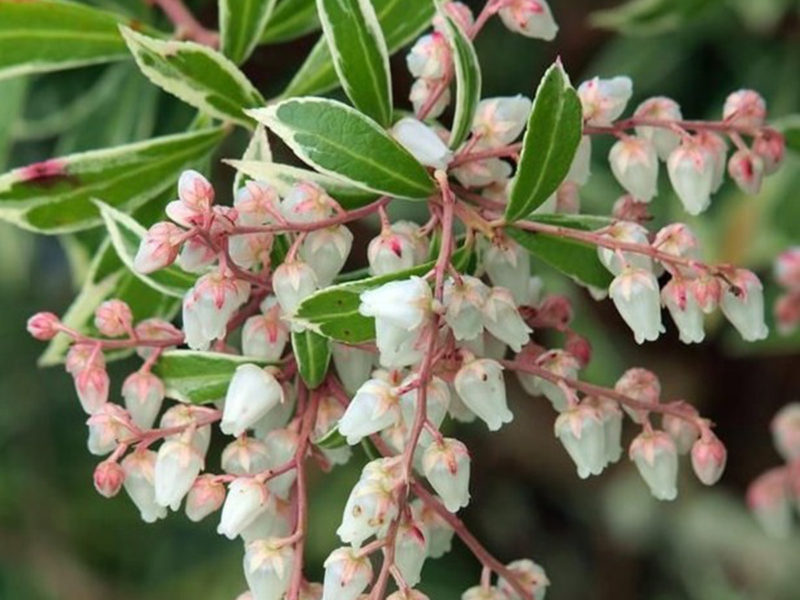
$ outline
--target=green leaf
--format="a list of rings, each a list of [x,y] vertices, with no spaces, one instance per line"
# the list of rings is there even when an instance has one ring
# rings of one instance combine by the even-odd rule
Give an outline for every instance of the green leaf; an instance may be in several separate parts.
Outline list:
[[[268,182],[276,189],[281,196],[285,196],[293,185],[300,182],[307,181],[315,183],[324,189],[348,211],[365,205],[376,200],[378,195],[364,191],[334,177],[312,171],[278,163],[253,160],[233,160],[223,159],[223,162],[237,169],[238,173],[246,175],[253,179]]]
[[[463,143],[470,131],[474,115],[480,100],[481,88],[481,73],[480,68],[473,44],[469,37],[451,17],[442,11],[447,23],[446,32],[453,52],[456,82],[456,96],[455,111],[449,145],[453,150]]]
[[[355,107],[385,127],[391,125],[392,105],[391,75],[386,43],[374,9],[369,0],[317,0],[318,13],[336,72],[345,92]]]
[[[0,218],[26,229],[48,234],[69,232],[96,226],[101,222],[99,211],[91,200],[99,199],[109,205],[127,212],[148,202],[175,184],[181,171],[197,163],[209,155],[223,137],[224,128],[212,128],[183,134],[167,136],[107,149],[75,154],[16,169],[0,176]]]
[[[310,389],[315,389],[323,382],[328,371],[331,355],[330,339],[309,330],[304,331],[293,331],[291,336],[293,353],[297,362],[298,370],[303,380]]]
[[[515,228],[513,225],[505,228],[506,233],[534,256],[582,283],[599,288],[607,288],[613,277],[599,260],[595,246],[549,234],[537,233]],[[528,219],[531,221],[586,231],[597,229],[611,223],[609,218],[587,215],[555,215],[533,215]]]
[[[349,106],[333,100],[318,98],[288,99],[265,108],[247,111],[249,115],[264,124],[283,140],[300,158],[309,163],[322,173],[338,177],[364,190],[402,198],[423,199],[433,193],[435,186],[427,171],[414,157],[387,134],[378,124]]]
[[[205,46],[193,42],[163,41],[143,35],[125,27],[121,27],[122,34],[142,73],[156,85],[194,107],[222,120],[232,121],[250,128],[254,124],[246,118],[243,109],[265,105],[264,99],[234,63],[221,54]]]
[[[608,29],[616,30],[626,34],[639,35],[652,35],[676,30],[702,16],[706,10],[717,5],[723,4],[723,0],[632,0],[615,7],[594,12],[590,16],[590,22],[593,26]]]
[[[184,271],[177,266],[173,265],[150,274],[143,274],[134,269],[134,258],[147,230],[130,216],[102,202],[96,202],[113,246],[123,264],[139,279],[154,289],[168,296],[182,299],[185,294],[194,284],[198,276]]]
[[[376,15],[384,35],[389,54],[393,54],[414,39],[425,29],[429,27],[434,11],[434,4],[429,0],[372,0]],[[326,40],[321,38],[314,47],[300,69],[284,91],[281,97],[303,96],[321,94],[336,88],[338,82],[330,51]]]
[[[164,295],[144,283],[122,265],[109,241],[107,239],[100,247],[91,264],[85,281],[79,293],[62,317],[62,323],[86,335],[95,335],[97,332],[94,326],[94,310],[105,300],[116,298],[124,301],[130,306],[135,320],[157,317],[169,320],[175,316],[181,304],[178,299]],[[49,344],[38,360],[39,366],[52,366],[63,362],[70,344],[70,337],[59,333]],[[127,356],[131,351],[122,351],[105,356],[109,360]]]
[[[262,125],[258,125],[251,138],[245,151],[242,156],[242,160],[232,162],[252,162],[256,163],[265,162],[272,162],[272,154],[266,130]],[[251,176],[243,170],[237,169],[232,188],[234,199],[239,190]],[[253,178],[258,180],[258,177]]]
[[[538,87],[522,144],[522,148],[505,215],[507,219],[514,220],[527,216],[553,194],[567,175],[582,135],[582,110],[580,101],[559,61],[557,61],[546,72]]]
[[[164,381],[166,396],[183,402],[198,403],[213,402],[224,398],[229,384],[237,367],[246,364],[265,365],[264,361],[250,357],[211,352],[183,350],[173,350],[163,353],[152,370]]]
[[[358,311],[361,293],[391,281],[424,275],[433,268],[434,262],[430,261],[410,269],[380,276],[376,276],[332,286],[318,292],[305,299],[298,308],[292,320],[300,325],[317,332],[336,341],[351,344],[363,343],[375,338],[374,319],[361,315]],[[464,271],[472,256],[471,247],[462,247],[453,254],[453,264],[460,271]]]
[[[48,0],[37,0],[36,2],[8,1],[0,2],[0,79],[31,73],[38,73],[126,59],[127,55],[124,43],[117,28],[120,21],[115,15],[77,3]]]
[[[315,0],[281,0],[277,5],[259,41],[266,44],[290,41],[319,29],[320,24],[318,20]]]
[[[347,445],[346,438],[341,434],[337,423],[325,434],[313,444],[323,449],[331,450],[343,447]]]
[[[276,0],[219,0],[220,47],[222,52],[233,61],[238,64],[243,62],[250,56],[267,24],[274,9]]]

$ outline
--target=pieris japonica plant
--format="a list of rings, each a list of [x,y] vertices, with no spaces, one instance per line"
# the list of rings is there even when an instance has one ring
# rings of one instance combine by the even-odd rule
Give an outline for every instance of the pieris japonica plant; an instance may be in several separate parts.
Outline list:
[[[719,311],[747,342],[766,337],[762,284],[754,273],[736,265],[710,263],[690,227],[680,222],[649,228],[648,205],[676,200],[688,215],[700,215],[727,178],[751,195],[783,162],[784,138],[767,123],[767,106],[756,90],[733,91],[712,122],[686,118],[677,99],[657,96],[631,106],[635,83],[623,74],[573,83],[560,59],[547,69],[530,96],[484,97],[474,39],[494,16],[513,34],[550,42],[558,35],[557,17],[545,0],[488,0],[476,16],[464,3],[441,1],[318,0],[301,27],[320,22],[323,36],[281,97],[267,101],[238,68],[271,25],[289,28],[290,2],[220,0],[220,33],[207,30],[177,0],[155,0],[177,26],[175,40],[78,4],[47,2],[1,4],[0,20],[78,19],[115,41],[90,56],[72,57],[70,45],[40,69],[131,57],[149,80],[200,111],[188,132],[106,150],[58,158],[12,171],[0,178],[1,216],[36,232],[62,233],[103,226],[108,234],[90,269],[86,290],[65,316],[39,312],[27,322],[30,334],[48,342],[51,362],[62,359],[88,421],[88,451],[102,458],[93,474],[96,490],[109,499],[123,490],[148,524],[181,509],[191,521],[215,519],[219,534],[242,542],[246,597],[261,600],[424,599],[424,565],[444,555],[458,537],[484,567],[464,584],[463,599],[542,600],[547,587],[546,556],[501,562],[471,534],[457,514],[470,503],[471,453],[450,422],[479,420],[496,436],[515,418],[515,403],[540,399],[553,408],[553,431],[582,479],[598,475],[627,454],[655,499],[675,500],[683,453],[702,484],[713,485],[724,472],[727,451],[708,421],[687,402],[663,399],[658,375],[632,365],[610,389],[583,380],[592,344],[572,327],[574,307],[569,297],[547,292],[536,272],[546,262],[597,301],[612,303],[635,343],[655,343],[674,328],[686,344],[703,342],[707,315]],[[307,581],[303,561],[308,529],[308,473],[360,459],[364,448],[369,458],[341,504],[339,547],[330,549],[322,582]],[[760,520],[779,534],[788,527],[791,494],[800,495],[800,408],[790,405],[776,417],[772,432],[788,465],[761,476],[747,496]],[[614,139],[607,162],[623,194],[604,215],[582,213],[580,200],[596,138]],[[237,126],[252,136],[244,156],[223,160],[236,172],[232,193],[210,183],[208,155]],[[798,254],[795,248],[778,260],[777,276],[789,291],[776,308],[782,328],[798,322]],[[403,47],[413,84],[395,99],[388,56]],[[379,226],[362,256],[354,251],[354,223],[371,217]],[[111,381],[107,362],[135,352],[138,364],[123,381]],[[269,141],[285,143],[303,167],[273,161]],[[415,204],[425,216],[420,222],[392,219],[392,208]],[[530,399],[513,397],[508,386],[514,375]],[[225,440],[221,456],[208,457],[211,438]],[[320,96],[341,85],[349,103]]]

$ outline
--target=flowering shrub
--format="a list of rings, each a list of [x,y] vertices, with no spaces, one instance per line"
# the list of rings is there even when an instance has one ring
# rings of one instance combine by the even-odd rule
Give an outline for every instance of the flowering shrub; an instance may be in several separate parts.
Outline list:
[[[150,81],[201,111],[188,133],[30,165],[0,177],[3,217],[42,233],[62,233],[103,225],[109,235],[89,271],[90,289],[63,318],[47,312],[31,316],[27,329],[65,363],[88,421],[88,451],[104,458],[93,473],[96,490],[110,499],[124,489],[147,523],[183,508],[190,521],[219,518],[218,533],[245,541],[244,573],[254,600],[343,599],[426,599],[417,589],[425,561],[445,555],[457,535],[484,567],[462,599],[542,600],[550,583],[542,566],[526,558],[503,564],[481,545],[456,514],[470,503],[470,452],[464,443],[441,432],[446,420],[481,421],[494,433],[515,418],[506,393],[506,377],[513,372],[528,395],[545,397],[555,410],[554,431],[582,479],[600,474],[623,456],[622,430],[626,416],[638,431],[626,451],[654,498],[675,500],[680,455],[688,453],[697,479],[712,486],[724,472],[727,451],[707,420],[685,401],[663,401],[658,376],[635,366],[622,374],[612,390],[580,379],[593,354],[590,342],[572,328],[573,307],[566,296],[547,294],[531,263],[545,261],[601,301],[608,296],[637,343],[654,342],[664,333],[663,306],[685,344],[703,342],[705,316],[718,310],[747,342],[766,338],[762,284],[753,272],[733,265],[706,263],[695,234],[683,222],[648,231],[648,203],[659,201],[658,178],[661,166],[687,214],[703,214],[726,177],[752,195],[783,162],[784,137],[767,123],[766,103],[755,90],[739,90],[728,95],[717,121],[686,120],[674,99],[655,96],[630,111],[633,82],[625,75],[573,85],[559,60],[545,72],[533,97],[481,97],[481,70],[471,41],[495,14],[511,32],[550,42],[559,29],[545,0],[489,0],[477,17],[461,2],[408,2],[408,6],[368,0],[319,0],[295,33],[318,19],[324,35],[282,97],[268,103],[239,70],[269,24],[280,27],[287,3],[221,1],[221,35],[203,28],[179,1],[159,0],[185,42],[120,24],[117,17],[75,4],[49,2],[0,4],[0,19],[81,19],[101,37],[121,30],[121,40],[78,57],[71,46],[26,68],[42,70],[111,59],[128,51]],[[307,468],[331,469],[349,461],[356,446],[370,457],[347,499],[322,584],[306,581],[302,567],[308,520]],[[774,442],[788,464],[760,476],[748,494],[749,503],[768,531],[781,536],[789,529],[792,499],[800,495],[800,408],[790,404],[773,421]],[[609,167],[624,192],[609,216],[580,213],[580,188],[588,183],[592,139],[612,135]],[[195,168],[235,125],[252,135],[243,158],[225,161],[237,171],[231,203]],[[788,290],[775,307],[781,329],[790,330],[800,319],[798,251],[791,248],[776,263],[777,280]],[[407,55],[412,114],[394,108],[388,54],[414,41]],[[367,245],[367,268],[344,272],[355,240],[349,224],[376,216],[381,230]],[[105,364],[134,350],[142,360],[139,368],[113,387]],[[427,209],[427,222],[391,221],[390,205],[416,201]],[[273,161],[267,131],[307,164],[301,168]],[[227,437],[219,474],[205,466],[212,435]],[[351,104],[317,96],[341,85]],[[540,332],[560,333],[561,348],[545,348]],[[141,286],[135,307],[121,280]],[[155,200],[169,194],[163,215]]]

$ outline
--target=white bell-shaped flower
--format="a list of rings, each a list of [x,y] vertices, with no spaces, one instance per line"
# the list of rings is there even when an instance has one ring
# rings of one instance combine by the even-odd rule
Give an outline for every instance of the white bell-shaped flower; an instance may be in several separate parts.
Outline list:
[[[413,246],[415,264],[420,264],[426,261],[429,255],[429,238],[427,233],[423,231],[420,225],[412,221],[404,220],[399,220],[392,223],[390,229],[394,232],[406,236],[411,242]]]
[[[375,276],[385,275],[409,269],[414,266],[416,261],[413,242],[407,235],[390,230],[383,231],[370,241],[367,250],[367,255],[370,273]]]
[[[513,296],[509,290],[499,287],[493,287],[486,298],[482,309],[483,323],[487,330],[495,337],[508,345],[513,351],[517,352],[529,341],[532,330],[521,317],[516,307]]]
[[[510,30],[530,38],[541,39],[547,41],[553,41],[558,31],[558,26],[554,19],[549,6],[546,0],[511,0],[500,5],[499,14],[504,25]]]
[[[592,405],[580,404],[563,411],[556,420],[554,428],[556,437],[561,441],[576,466],[579,477],[583,479],[600,474],[607,463],[606,457],[604,424],[600,414]]]
[[[223,450],[221,456],[221,468],[227,473],[239,476],[253,475],[269,468],[269,452],[266,444],[262,441],[253,437],[241,436],[229,443]]]
[[[157,503],[177,511],[184,497],[189,491],[204,465],[204,459],[194,448],[190,443],[181,439],[171,439],[165,441],[159,448],[154,469],[154,477],[155,495]]]
[[[472,160],[452,169],[451,173],[464,187],[471,188],[479,188],[486,187],[495,183],[508,181],[512,173],[512,169],[510,164],[498,158],[488,158],[480,160]]]
[[[660,294],[658,283],[653,273],[643,269],[627,266],[611,283],[609,293],[619,313],[634,333],[634,338],[638,344],[656,340],[664,330],[661,319]]]
[[[98,408],[96,412],[86,420],[89,431],[87,446],[90,453],[97,456],[101,456],[110,453],[117,447],[118,443],[124,440],[129,434],[128,424],[131,419],[124,409],[118,405],[108,402]]]
[[[445,169],[453,158],[453,154],[447,146],[431,127],[413,117],[404,117],[394,124],[390,132],[393,138],[423,165],[437,169]]]
[[[269,411],[284,401],[283,389],[280,384],[272,374],[253,364],[243,364],[236,369],[227,390],[220,428],[224,434],[239,436],[258,422]]]
[[[431,600],[428,596],[421,592],[413,589],[410,589],[405,591],[399,590],[387,596],[386,600]]]
[[[700,434],[697,426],[683,418],[669,414],[663,414],[662,419],[662,429],[670,435],[675,443],[677,452],[682,455],[689,452]]]
[[[285,195],[280,207],[282,215],[291,223],[309,223],[323,220],[332,216],[334,211],[335,202],[318,184],[308,181],[302,181],[293,185]]]
[[[275,469],[285,464],[295,456],[299,441],[298,433],[293,427],[273,430],[265,436],[264,441],[266,448],[267,468]],[[292,469],[290,471],[269,479],[267,486],[270,492],[284,499],[288,499],[297,475],[296,470]]]
[[[246,543],[259,539],[280,538],[290,536],[292,529],[292,508],[289,502],[284,501],[269,493],[267,504],[262,512],[240,532],[240,538]]]
[[[165,429],[182,428],[181,432],[168,436],[164,439],[184,439],[188,436],[192,445],[200,456],[205,456],[209,447],[211,435],[211,425],[196,426],[198,419],[208,414],[209,409],[202,407],[179,403],[165,411],[160,421],[160,427]]]
[[[225,499],[226,494],[224,484],[220,481],[216,480],[213,475],[200,475],[194,482],[186,497],[185,510],[187,518],[194,522],[198,522],[219,509],[222,505]]]
[[[231,482],[222,510],[220,521],[216,531],[230,539],[234,539],[266,509],[268,502],[269,494],[265,486],[253,477],[240,477]]]
[[[480,279],[466,275],[462,275],[459,282],[449,277],[445,282],[443,293],[443,303],[446,308],[445,321],[451,329],[456,340],[467,340],[474,339],[483,332],[483,316],[482,309],[489,292],[488,288]]]
[[[740,127],[757,128],[763,126],[767,111],[766,107],[766,103],[762,96],[757,92],[749,89],[740,89],[730,94],[726,99],[723,109],[723,119],[728,122],[736,125]]]
[[[152,427],[161,409],[165,395],[165,389],[162,381],[150,372],[142,371],[136,371],[126,378],[122,387],[122,394],[125,406],[129,413],[134,424],[141,429],[148,429]]]
[[[397,462],[391,459],[377,459],[365,465],[359,480],[351,491],[344,509],[342,521],[336,533],[343,542],[352,544],[357,549],[363,542],[374,535],[380,538],[385,535],[392,521],[397,517],[398,511],[393,490],[397,480]]]
[[[358,556],[357,552],[351,547],[342,547],[333,551],[324,562],[325,574],[324,573],[322,600],[357,600],[372,580],[373,572],[371,562],[367,556]]]
[[[399,524],[395,540],[395,564],[406,583],[411,586],[417,585],[421,579],[421,572],[427,557],[427,540],[421,527],[412,520],[405,519]]]
[[[477,145],[482,148],[491,147],[500,147],[510,144],[519,137],[526,125],[532,108],[532,103],[530,99],[522,95],[492,98],[482,100],[476,110],[472,125],[472,134],[478,137]]]
[[[651,371],[641,368],[632,368],[625,371],[615,384],[615,391],[642,403],[656,404],[660,401],[661,387],[658,377]],[[643,423],[649,411],[633,408],[623,403],[624,409],[635,423]]]
[[[623,76],[619,76],[608,79],[601,79],[597,77],[581,83],[577,90],[578,95],[582,104],[584,120],[590,125],[601,126],[609,126],[623,113],[632,94],[632,82],[630,78]]]
[[[520,306],[527,301],[530,275],[530,257],[527,251],[511,240],[497,238],[485,251],[483,255],[483,265],[493,285],[508,289],[512,294],[516,303]]]
[[[411,503],[411,509],[414,520],[417,523],[423,528],[428,544],[428,556],[434,559],[439,558],[450,551],[452,546],[452,540],[455,532],[451,526],[437,513],[435,509],[418,498]]]
[[[296,390],[292,382],[285,382],[283,386],[284,400],[261,417],[253,426],[253,435],[259,439],[263,440],[269,432],[286,426],[294,414],[297,398]]]
[[[661,292],[662,301],[679,331],[680,340],[686,344],[702,342],[705,338],[704,323],[704,314],[690,288],[689,281],[679,277],[673,277],[664,287]]]
[[[342,269],[351,251],[353,239],[353,235],[348,228],[342,225],[337,225],[329,228],[316,230],[308,233],[300,246],[299,253],[302,259],[311,266],[316,276],[318,287],[323,288],[329,286]]]
[[[574,356],[564,350],[554,349],[543,353],[536,358],[535,365],[544,369],[562,379],[576,379],[580,368],[580,363]],[[556,411],[562,412],[568,408],[568,398],[563,388],[556,383],[544,378],[537,378],[537,384],[538,392],[546,396]]]
[[[532,560],[528,559],[521,559],[512,562],[507,565],[507,569],[513,573],[517,578],[517,580],[530,595],[533,600],[544,600],[546,593],[546,588],[551,584],[543,568]],[[507,600],[524,600],[509,583],[507,580],[499,577],[497,587]]]
[[[615,249],[598,246],[597,251],[599,260],[613,275],[619,275],[627,264],[650,271],[654,268],[651,258],[645,254],[628,251],[619,252]],[[602,236],[616,242],[632,243],[641,245],[648,248],[650,244],[647,229],[637,223],[628,221],[618,221],[602,230]]]
[[[655,148],[647,139],[632,136],[618,141],[612,146],[609,156],[611,169],[618,182],[633,196],[637,199],[648,203],[657,193],[658,157]]]
[[[261,313],[248,318],[245,322],[242,329],[242,350],[244,355],[262,359],[267,362],[276,362],[281,358],[289,338],[289,329],[280,316],[280,307],[275,296],[268,296],[260,305]]]
[[[504,424],[513,421],[513,415],[507,406],[505,383],[503,378],[502,367],[498,362],[490,359],[477,359],[464,364],[457,373],[454,380],[454,385],[459,396],[467,407],[485,422],[491,431],[496,431]]]
[[[677,496],[677,483],[678,463],[676,447],[671,437],[664,431],[644,431],[634,439],[629,448],[629,457],[636,465],[638,470],[654,497],[660,500],[674,500]]]
[[[390,426],[398,420],[399,400],[391,384],[379,379],[370,379],[361,386],[348,406],[339,423],[339,432],[347,438],[348,444],[353,445],[359,443],[363,438]]]
[[[337,343],[332,343],[332,359],[338,376],[346,391],[350,394],[354,394],[361,385],[368,379],[374,367],[375,358],[373,353],[354,346]]]
[[[682,120],[682,115],[679,105],[672,99],[665,97],[652,97],[641,103],[634,112],[634,117],[639,119],[656,120],[665,122]],[[660,159],[666,161],[671,153],[680,143],[680,135],[667,126],[648,126],[640,125],[635,128],[636,135],[652,142]]]
[[[193,350],[206,350],[213,340],[222,339],[227,335],[227,327],[228,321],[249,296],[250,287],[247,282],[224,275],[216,270],[199,278],[192,289],[187,292],[183,302],[183,329],[187,345]]]
[[[450,46],[444,34],[436,32],[418,38],[406,57],[407,66],[410,72],[414,77],[435,80],[441,79],[445,74],[451,60]]]
[[[126,492],[139,510],[142,520],[147,523],[152,523],[167,516],[167,509],[155,501],[154,474],[156,458],[156,451],[138,449],[125,457],[121,463],[125,476],[123,485]]]
[[[379,362],[382,367],[391,368],[400,368],[414,365],[421,361],[423,353],[420,343],[420,328],[408,329],[394,324],[382,319],[377,319],[375,323],[376,337],[376,343],[379,353]]]
[[[622,455],[621,435],[622,433],[623,413],[616,401],[603,397],[599,398],[588,398],[583,401],[597,409],[600,415],[603,425],[605,437],[605,451],[607,464],[616,463]]]
[[[743,269],[736,269],[728,278],[730,283],[723,292],[720,304],[720,308],[727,319],[737,330],[745,341],[757,341],[767,337],[768,331],[764,318],[764,304],[763,287],[757,276],[749,270]]]
[[[423,457],[423,470],[431,486],[442,499],[445,506],[450,512],[456,512],[461,508],[466,507],[469,502],[470,459],[468,450],[462,442],[451,438],[443,438],[441,442],[433,441],[425,451]]]
[[[293,569],[294,553],[292,545],[280,543],[277,539],[264,539],[251,542],[245,546],[244,567],[244,574],[254,600],[281,600],[288,589]]]
[[[304,299],[314,293],[319,288],[315,272],[309,264],[300,260],[284,262],[274,270],[272,282],[273,290],[285,316],[292,316],[300,304]]]
[[[419,277],[412,277],[406,280],[391,281],[373,289],[361,293],[359,311],[364,316],[373,317],[378,321],[385,321],[399,327],[412,330],[420,326],[431,312],[432,294],[429,284],[423,279]]]
[[[710,203],[710,196],[714,188],[715,168],[714,156],[700,143],[695,139],[687,138],[674,150],[670,154],[667,161],[668,172],[671,184],[687,212],[692,215],[698,215],[707,209]]]

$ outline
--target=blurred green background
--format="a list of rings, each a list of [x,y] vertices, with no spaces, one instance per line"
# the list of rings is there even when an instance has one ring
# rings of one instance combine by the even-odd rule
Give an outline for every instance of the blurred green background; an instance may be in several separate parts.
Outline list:
[[[765,342],[745,347],[730,328],[719,322],[701,347],[680,345],[673,329],[657,343],[638,348],[608,302],[597,304],[542,268],[550,290],[571,293],[578,307],[577,330],[591,338],[596,351],[586,378],[609,385],[628,366],[644,366],[660,373],[666,398],[686,398],[717,423],[719,436],[729,445],[729,467],[719,486],[703,490],[683,463],[678,501],[663,504],[652,500],[626,459],[599,477],[582,482],[552,433],[553,415],[546,402],[514,394],[515,422],[491,437],[482,426],[459,426],[454,432],[473,448],[473,501],[463,518],[503,561],[530,556],[545,566],[552,583],[549,599],[800,599],[800,534],[780,542],[764,537],[744,507],[743,493],[750,479],[779,461],[769,440],[768,423],[777,408],[800,397],[800,337],[771,336]],[[32,600],[161,599],[176,598],[231,599],[244,589],[240,546],[216,535],[214,517],[196,526],[179,515],[145,526],[124,494],[109,502],[93,492],[91,476],[95,461],[85,449],[86,430],[68,376],[58,369],[37,370],[34,363],[43,346],[25,335],[24,320],[36,310],[63,311],[69,304],[87,258],[54,238],[35,238],[0,223],[0,399],[0,598]],[[495,21],[476,42],[485,77],[485,95],[532,93],[544,68],[559,54],[575,83],[594,75],[627,74],[634,79],[632,107],[648,95],[665,94],[679,101],[687,118],[718,118],[726,94],[743,86],[757,89],[767,98],[772,120],[800,111],[800,7],[795,0],[638,0],[632,7],[591,0],[551,1],[561,31],[554,45],[510,35]],[[0,164],[6,169],[58,155],[179,131],[192,117],[192,111],[147,83],[131,62],[0,82]],[[771,256],[787,245],[800,242],[800,168],[794,155],[754,199],[726,184],[702,218],[688,220],[704,241],[706,259],[749,265],[762,275],[770,298],[776,294],[770,271]],[[321,561],[335,545],[333,532],[364,456],[356,456],[350,466],[311,481],[312,521],[309,548],[310,575],[321,575]],[[314,42],[313,36],[287,44],[260,48],[244,68],[267,98],[279,91]],[[425,567],[423,589],[435,600],[454,600],[479,577],[477,562],[456,542],[453,553]],[[608,213],[620,190],[610,176],[604,159],[608,143],[597,143],[592,180],[582,193],[586,212]],[[95,4],[167,27],[155,11],[139,0],[92,0]],[[666,185],[653,206],[656,224],[687,219]],[[402,54],[393,60],[397,98],[405,98],[410,83]],[[211,170],[219,190],[228,190],[232,173],[216,161]],[[214,2],[190,2],[205,23],[214,26]],[[245,139],[228,140],[220,156],[240,155]],[[117,386],[127,365],[112,368]]]

